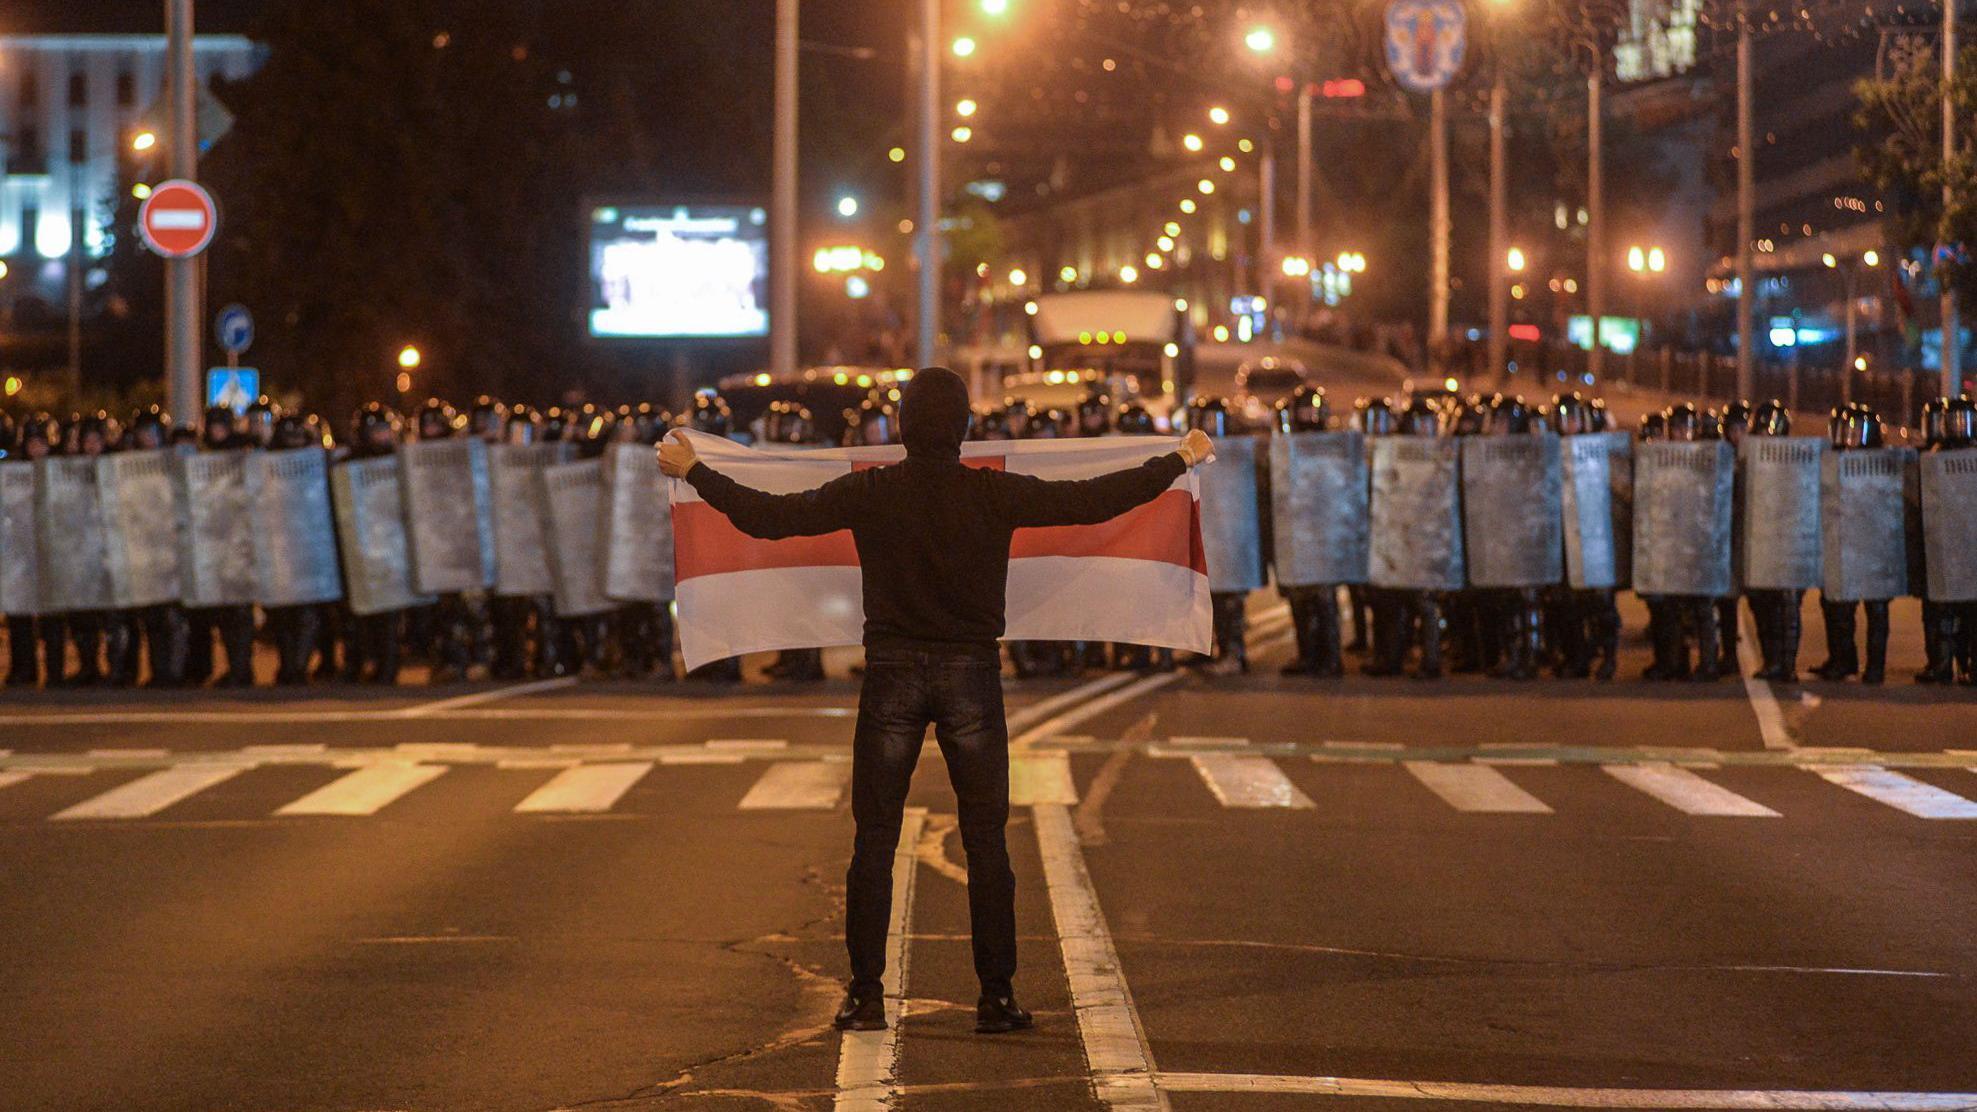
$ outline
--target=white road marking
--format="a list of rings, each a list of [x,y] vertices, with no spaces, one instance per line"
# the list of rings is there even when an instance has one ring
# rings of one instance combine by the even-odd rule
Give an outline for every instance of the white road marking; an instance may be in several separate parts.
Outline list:
[[[435,779],[447,771],[448,766],[410,763],[381,763],[359,768],[276,810],[276,815],[370,815],[408,792]]]
[[[1687,769],[1660,762],[1634,764],[1607,764],[1600,767],[1615,779],[1687,814],[1711,816],[1778,817],[1778,812],[1709,781]]]
[[[893,864],[893,883],[886,970],[883,979],[887,1028],[881,1031],[845,1031],[841,1035],[834,1108],[837,1112],[883,1112],[892,1108],[896,1097],[901,1026],[907,1014],[908,949],[920,834],[926,815],[924,808],[909,808],[904,814]]]
[[[1083,1048],[1098,1097],[1113,1108],[1166,1109],[1169,1103],[1153,1084],[1151,1052],[1081,851],[1068,809],[1060,804],[1041,804],[1032,808],[1048,892]]]
[[[1417,780],[1458,811],[1478,813],[1505,813],[1550,814],[1552,809],[1508,779],[1494,768],[1485,765],[1444,763],[1425,761],[1406,761],[1402,764]]]
[[[153,772],[74,805],[50,817],[57,820],[146,818],[200,791],[231,778],[244,770],[245,766],[234,764],[187,764]]]
[[[1275,762],[1265,757],[1212,753],[1191,756],[1190,761],[1198,774],[1223,807],[1248,809],[1259,808],[1312,809],[1313,802],[1292,783]]]
[[[518,803],[512,810],[517,813],[573,812],[590,813],[609,811],[628,790],[653,767],[652,763],[628,761],[582,765],[565,769]]]
[[[720,706],[706,705],[636,709],[571,707],[471,708],[444,711],[428,709],[417,718],[456,721],[538,721],[542,722],[615,721],[634,722],[798,718],[850,718],[856,715],[856,706]],[[407,707],[370,710],[292,711],[98,711],[0,715],[0,726],[184,725],[189,724],[258,726],[262,725],[327,724],[405,720]]]
[[[748,758],[746,754],[738,753],[709,752],[695,748],[676,747],[680,751],[662,751],[657,756],[658,763],[665,765],[736,765],[746,763]]]
[[[1951,1112],[1977,1107],[1977,1093],[1872,1091],[1664,1089],[1587,1088],[1283,1075],[1192,1073],[1160,1073],[1156,1079],[1161,1088],[1176,1092],[1316,1095],[1555,1107],[1655,1109],[1907,1110],[1911,1112]]]
[[[2,788],[25,781],[31,777],[34,773],[23,771],[0,771],[0,788]]]
[[[1041,803],[1076,805],[1078,797],[1066,754],[1013,754],[1010,759],[1010,802],[1012,806],[1031,806]]]
[[[1778,701],[1768,681],[1755,678],[1754,674],[1763,664],[1753,627],[1745,616],[1744,608],[1739,606],[1737,612],[1741,635],[1738,640],[1738,662],[1741,678],[1758,724],[1764,747],[1775,750],[1790,750],[1797,747],[1785,722]]]
[[[133,747],[131,748],[94,748],[87,751],[85,756],[101,758],[117,758],[121,757],[138,758],[159,758],[168,757],[170,753],[169,749],[153,747]]]
[[[1183,679],[1181,672],[1169,672],[1144,677],[1109,693],[1029,727],[1012,737],[1009,744],[1012,751],[1030,747],[1042,740],[1064,734],[1074,727],[1110,709]]]
[[[1892,770],[1872,765],[1833,766],[1801,765],[1829,782],[1920,818],[1928,819],[1977,820],[1977,803],[1947,790]]]
[[[714,739],[704,742],[704,747],[709,750],[724,751],[763,751],[788,749],[788,741],[783,739]]]
[[[477,692],[415,705],[397,710],[393,717],[406,718],[418,718],[529,694],[576,685],[576,676],[563,676],[513,684],[487,691]]]
[[[1108,674],[1055,695],[1008,712],[1006,716],[1006,728],[1013,737],[1034,724],[1050,717],[1065,707],[1133,682],[1139,675],[1131,672],[1118,672]]]
[[[849,764],[834,762],[801,762],[791,761],[771,764],[738,804],[741,810],[796,809],[831,809],[837,806],[850,772]]]
[[[324,753],[327,749],[326,743],[283,743],[246,745],[241,747],[241,753],[246,754],[279,756],[317,754]]]

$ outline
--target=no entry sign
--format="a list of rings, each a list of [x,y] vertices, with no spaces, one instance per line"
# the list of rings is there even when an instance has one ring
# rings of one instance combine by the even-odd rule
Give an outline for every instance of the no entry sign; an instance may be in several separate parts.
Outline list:
[[[140,229],[143,240],[155,252],[170,259],[194,256],[205,249],[215,234],[217,219],[215,202],[207,191],[194,181],[175,179],[157,185],[140,208]]]

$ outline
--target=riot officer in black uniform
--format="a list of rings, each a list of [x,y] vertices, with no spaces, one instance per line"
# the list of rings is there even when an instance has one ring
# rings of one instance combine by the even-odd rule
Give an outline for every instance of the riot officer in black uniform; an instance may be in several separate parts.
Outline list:
[[[1734,676],[1742,670],[1737,656],[1742,635],[1738,611],[1737,583],[1733,583],[1733,594],[1715,601],[1719,634],[1718,673]],[[1747,401],[1737,400],[1728,403],[1720,413],[1705,410],[1703,417],[1706,427],[1713,420],[1715,431],[1710,437],[1728,440],[1734,451],[1740,452],[1743,440],[1751,432],[1756,411]],[[1737,466],[1733,480],[1733,522],[1741,522],[1744,504],[1743,475],[1742,466]],[[1733,578],[1740,580],[1742,575],[1741,556],[1734,556]]]
[[[1757,631],[1762,663],[1754,677],[1782,683],[1798,683],[1797,660],[1802,631],[1802,591],[1794,589],[1753,589],[1745,591]],[[1747,433],[1752,436],[1781,437],[1790,436],[1790,413],[1782,402],[1774,399],[1761,404],[1752,412]],[[1724,635],[1723,663],[1727,666],[1735,660],[1734,605],[1733,601]],[[1726,431],[1733,426],[1726,420],[1724,427]]]
[[[502,442],[505,435],[509,407],[489,395],[484,394],[477,397],[470,411],[467,431],[470,436],[491,444]]]
[[[1505,649],[1504,628],[1507,623],[1503,602],[1496,592],[1466,588],[1441,595],[1442,615],[1447,628],[1450,654],[1449,671],[1459,674],[1488,672],[1497,675],[1504,660]],[[1458,438],[1484,435],[1494,409],[1505,403],[1504,395],[1473,394],[1454,405],[1447,422],[1449,431]]]
[[[1822,589],[1820,603],[1828,654],[1827,659],[1811,671],[1822,680],[1838,681],[1859,673],[1863,684],[1878,685],[1884,681],[1890,623],[1888,598],[1871,599],[1834,598]],[[1837,452],[1880,449],[1886,445],[1882,420],[1872,408],[1857,402],[1833,409],[1828,427],[1830,447]],[[1856,603],[1866,610],[1866,663],[1863,669],[1856,639]]]
[[[1006,409],[999,407],[985,407],[977,415],[971,427],[971,439],[987,441],[998,441],[1012,439],[1009,427],[1009,416]]]
[[[387,686],[396,684],[401,660],[401,629],[404,611],[387,611],[368,615],[352,616],[347,626],[343,660],[345,679],[349,682],[365,682]],[[349,454],[352,459],[374,458],[392,454],[396,449],[402,422],[396,412],[374,401],[361,408],[354,417]]]
[[[1109,435],[1113,430],[1113,408],[1110,398],[1101,390],[1095,387],[1086,392],[1076,406],[1076,436],[1091,437]]]
[[[1650,678],[1713,681],[1721,677],[1720,633],[1718,600],[1703,596],[1667,596],[1662,601],[1661,621],[1653,625],[1660,650]],[[1710,431],[1696,407],[1688,403],[1680,403],[1665,410],[1664,425],[1666,438],[1677,441],[1696,441],[1710,439]],[[1689,645],[1692,641],[1696,648],[1696,663],[1692,670],[1689,663]]]
[[[1282,674],[1335,677],[1343,675],[1342,635],[1336,583],[1285,587],[1278,584],[1289,608],[1296,649],[1296,657],[1281,669]],[[1275,406],[1275,432],[1280,435],[1327,431],[1332,425],[1330,409],[1323,388],[1300,384]]]
[[[686,418],[687,425],[695,431],[722,437],[732,437],[732,416],[728,405],[718,393],[703,391],[696,394]],[[874,417],[872,429],[865,429],[866,411],[863,405],[859,410],[847,411],[847,419],[855,418],[860,424],[847,427],[846,443],[887,443],[889,436],[888,430],[893,423],[889,418],[890,410],[886,410],[887,419],[881,422]],[[735,684],[742,679],[740,658],[727,658],[706,663],[688,673],[687,679]],[[869,435],[879,439],[867,441]],[[868,400],[865,407],[874,404]]]
[[[40,664],[37,652],[37,618],[34,614],[15,613],[6,615],[10,657],[6,685],[31,687],[40,683]],[[53,421],[44,414],[35,414],[16,427],[10,418],[0,413],[0,437],[4,437],[4,450],[0,450],[0,458],[30,462],[47,456],[51,439],[49,428]],[[62,665],[60,655],[51,658],[51,675],[58,673]]]
[[[531,617],[537,615],[539,632],[547,629],[548,611],[539,601],[528,597],[496,595],[489,600],[492,648],[491,677],[501,680],[518,680],[528,674],[530,663],[529,641]],[[536,412],[524,404],[505,411],[501,425],[501,440],[507,444],[526,445],[536,443],[541,431]]]
[[[1344,649],[1350,653],[1367,653],[1373,637],[1378,631],[1373,618],[1373,600],[1379,589],[1367,584],[1353,584],[1346,587],[1352,627],[1351,637]],[[1366,436],[1368,457],[1370,462],[1371,442],[1374,437],[1393,435],[1398,431],[1398,420],[1391,400],[1386,398],[1370,398],[1361,396],[1354,401],[1353,426]]]
[[[1970,604],[1929,599],[1926,574],[1922,580],[1922,611],[1926,666],[1914,677],[1919,684],[1947,684],[1956,680],[1960,671],[1964,682],[1973,682],[1972,660],[1973,616]],[[1967,396],[1934,399],[1925,405],[1922,416],[1925,452],[1950,451],[1977,446],[1977,410]]]
[[[1502,658],[1490,674],[1503,678],[1528,680],[1536,678],[1544,653],[1542,590],[1536,587],[1516,587],[1487,592],[1493,596],[1485,611],[1497,628],[1502,647]],[[1522,397],[1500,397],[1488,412],[1483,435],[1502,437],[1535,435],[1544,430]]]
[[[1614,678],[1621,625],[1615,592],[1612,588],[1579,590],[1562,585],[1555,590],[1548,624],[1555,654],[1555,674],[1562,678],[1585,678],[1591,674],[1604,681]],[[1596,407],[1576,393],[1555,396],[1551,410],[1553,429],[1562,437],[1603,433],[1606,414],[1603,406]],[[1592,661],[1596,652],[1600,660],[1596,667]]]
[[[237,423],[238,447],[266,449],[272,441],[274,426],[281,414],[281,409],[264,394],[248,406]]]
[[[482,654],[481,634],[486,621],[479,592],[449,592],[439,596],[431,608],[426,633],[424,647],[432,662],[431,682],[438,684],[466,679]],[[418,411],[415,422],[417,439],[421,441],[447,439],[459,432],[460,421],[457,411],[447,402],[435,397],[427,400]]]
[[[278,665],[275,680],[276,686],[299,686],[308,683],[310,662],[319,644],[323,605],[311,603],[285,606],[267,606],[264,611],[267,629],[277,653]],[[290,450],[321,445],[321,434],[304,415],[283,414],[275,420],[266,449],[272,451]]]
[[[1373,676],[1397,675],[1403,670],[1408,652],[1417,645],[1420,653],[1416,673],[1417,678],[1431,679],[1442,676],[1442,611],[1440,593],[1430,590],[1384,589],[1373,591],[1374,655],[1361,671]],[[1439,415],[1429,398],[1417,397],[1411,400],[1399,423],[1398,435],[1431,438],[1444,435]]]

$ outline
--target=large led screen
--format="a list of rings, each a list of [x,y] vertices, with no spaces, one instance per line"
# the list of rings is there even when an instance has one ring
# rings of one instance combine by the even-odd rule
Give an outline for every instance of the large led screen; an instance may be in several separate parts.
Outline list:
[[[612,338],[697,338],[766,336],[768,329],[768,247],[765,209],[742,205],[651,205],[600,206],[592,210],[589,247],[591,296],[589,326],[592,336]]]

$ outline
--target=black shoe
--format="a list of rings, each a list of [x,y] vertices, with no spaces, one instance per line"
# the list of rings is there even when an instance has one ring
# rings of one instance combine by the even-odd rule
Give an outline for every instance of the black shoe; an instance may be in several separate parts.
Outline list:
[[[981,1034],[996,1034],[1028,1029],[1034,1027],[1034,1019],[1030,1013],[1016,1004],[1012,996],[991,996],[985,995],[978,1000],[975,1032]]]
[[[848,990],[834,1018],[834,1026],[839,1030],[867,1031],[882,1030],[887,1028],[883,996],[877,992],[862,996],[855,990]]]

